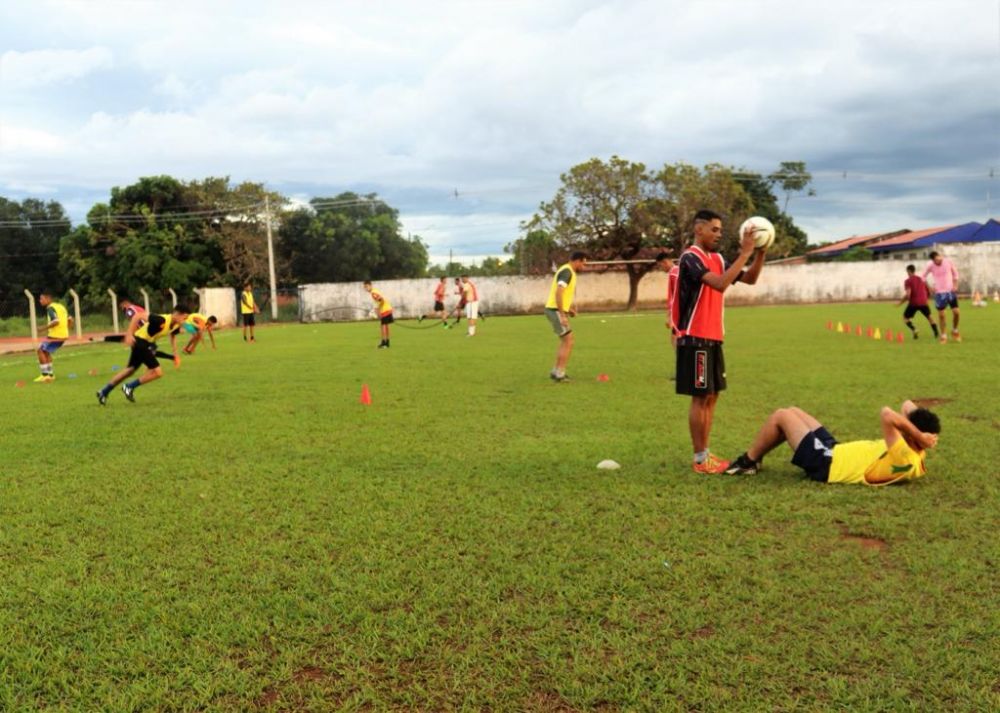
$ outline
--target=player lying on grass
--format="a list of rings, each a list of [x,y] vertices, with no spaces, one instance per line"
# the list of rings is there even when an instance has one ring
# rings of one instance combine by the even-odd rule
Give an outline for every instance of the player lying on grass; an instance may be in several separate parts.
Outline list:
[[[195,349],[202,339],[204,334],[207,333],[211,341],[212,349],[216,349],[213,331],[218,321],[214,315],[208,316],[198,313],[191,313],[187,318],[182,328],[188,333],[192,335],[188,343],[183,349],[184,353],[189,355],[193,354]]]
[[[146,371],[142,377],[122,385],[122,392],[129,401],[134,401],[134,391],[142,385],[161,377],[163,373],[157,359],[156,340],[165,335],[170,336],[172,351],[176,356],[176,336],[190,313],[185,305],[179,304],[174,307],[172,314],[158,314],[148,315],[145,322],[140,325],[142,318],[138,314],[133,317],[126,332],[124,342],[131,347],[129,362],[126,368],[114,376],[110,382],[97,392],[98,403],[103,406],[114,387],[129,377],[141,366],[145,365]]]
[[[771,414],[757,435],[751,447],[730,464],[726,474],[756,474],[764,455],[786,441],[793,452],[792,464],[802,468],[810,479],[821,482],[884,485],[913,479],[925,475],[924,451],[937,445],[940,423],[937,414],[906,400],[898,413],[886,405],[880,412],[882,439],[840,443],[812,416],[797,407],[778,409]]]

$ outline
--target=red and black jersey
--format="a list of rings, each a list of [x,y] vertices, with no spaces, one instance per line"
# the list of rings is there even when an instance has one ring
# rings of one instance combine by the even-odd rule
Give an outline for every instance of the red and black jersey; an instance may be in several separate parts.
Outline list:
[[[725,259],[717,252],[708,252],[697,246],[692,246],[681,255],[679,266],[676,293],[673,297],[671,308],[673,325],[679,338],[687,336],[722,342],[724,337],[723,315],[724,309],[724,294],[704,283],[701,278],[708,272],[720,275],[726,271]]]

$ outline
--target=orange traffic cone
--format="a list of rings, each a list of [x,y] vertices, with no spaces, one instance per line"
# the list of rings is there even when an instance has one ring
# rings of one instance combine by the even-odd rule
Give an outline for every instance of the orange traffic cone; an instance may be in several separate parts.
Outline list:
[[[887,329],[885,333],[885,340],[891,342],[893,339],[892,329]]]
[[[856,336],[862,336],[863,332],[862,327],[859,323],[856,327],[856,331],[855,332]]]
[[[852,333],[851,330],[849,323],[845,323],[844,326],[844,332],[849,335]]]
[[[597,381],[602,382],[606,382],[610,381],[610,379],[609,375],[605,373],[602,373],[597,376]]]
[[[904,335],[902,331],[898,331],[896,335],[896,339],[897,343],[902,344],[904,343],[905,339],[904,340]]]
[[[828,320],[827,324],[826,322],[826,329],[831,331],[833,330],[833,326],[832,321],[831,321]]]
[[[367,384],[363,384],[360,397],[360,403],[363,405],[371,405],[372,401],[371,394],[369,388]]]

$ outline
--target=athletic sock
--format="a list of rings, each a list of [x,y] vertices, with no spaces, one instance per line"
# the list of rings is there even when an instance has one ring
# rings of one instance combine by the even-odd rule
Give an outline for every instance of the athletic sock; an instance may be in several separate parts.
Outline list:
[[[696,452],[694,455],[694,462],[698,464],[704,463],[707,459],[709,454],[709,450],[707,449],[700,452]]]
[[[114,387],[110,383],[103,386],[100,392],[103,397],[107,397],[110,393]]]
[[[932,323],[931,326],[933,333],[936,339],[939,336],[938,327]]]
[[[140,380],[139,379],[135,379],[127,384],[128,388],[133,390],[138,388],[141,384]]]
[[[916,330],[912,321],[909,320],[905,322],[906,325],[911,331],[916,332]]]

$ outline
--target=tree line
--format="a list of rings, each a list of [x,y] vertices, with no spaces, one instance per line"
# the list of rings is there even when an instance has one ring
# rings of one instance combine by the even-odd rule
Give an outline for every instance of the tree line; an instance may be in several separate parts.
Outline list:
[[[286,287],[307,283],[389,279],[465,273],[482,275],[545,274],[571,250],[582,248],[603,259],[631,259],[649,248],[667,248],[679,252],[694,212],[705,205],[727,216],[724,251],[736,248],[736,227],[751,214],[764,215],[776,225],[778,237],[771,254],[786,256],[804,253],[807,238],[786,212],[791,195],[808,189],[811,177],[802,162],[786,162],[767,176],[715,164],[700,168],[679,162],[657,170],[614,156],[607,160],[591,159],[564,172],[554,197],[522,223],[520,235],[505,246],[505,259],[489,257],[476,265],[428,265],[428,249],[419,236],[404,237],[398,211],[375,194],[344,193],[311,199],[307,205],[293,205],[288,198],[255,182],[234,183],[226,176],[186,182],[166,175],[141,178],[132,185],[112,188],[108,201],[94,204],[83,223],[74,227],[59,202],[28,199],[18,202],[0,197],[0,302],[21,299],[23,290],[75,288],[88,306],[103,303],[108,288],[134,297],[142,288],[152,293],[171,287],[183,295],[203,286],[238,286],[248,280],[263,284],[268,277],[267,228],[270,216],[278,282]],[[630,263],[630,304],[634,304],[638,284],[650,266]]]

